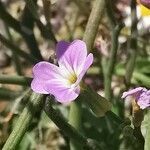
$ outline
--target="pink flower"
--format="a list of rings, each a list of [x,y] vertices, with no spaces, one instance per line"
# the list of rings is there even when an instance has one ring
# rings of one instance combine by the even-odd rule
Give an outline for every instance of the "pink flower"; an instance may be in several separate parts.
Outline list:
[[[31,86],[32,90],[38,93],[45,94],[51,94],[55,96],[56,100],[62,103],[67,103],[76,99],[78,96],[80,92],[80,86],[79,84],[83,77],[86,72],[93,62],[93,54],[91,54],[87,55],[87,50],[85,42],[84,42],[80,40],[76,40],[71,43],[70,43],[63,41],[58,42],[57,46],[56,47],[56,54],[58,61],[58,65],[60,66],[57,66],[48,62],[43,61],[36,64],[33,68],[33,80],[31,84]]]
[[[137,103],[140,107],[142,109],[146,109],[144,108],[150,107],[150,90],[146,90],[148,89],[142,87],[138,87],[138,88],[133,89],[123,93],[122,98],[125,98],[129,96],[133,96],[135,99]]]
[[[146,7],[150,9],[150,0],[140,0],[140,3]]]

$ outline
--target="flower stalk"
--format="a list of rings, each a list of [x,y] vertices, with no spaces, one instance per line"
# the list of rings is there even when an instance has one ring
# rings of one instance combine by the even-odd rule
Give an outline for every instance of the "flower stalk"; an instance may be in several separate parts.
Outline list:
[[[129,58],[127,62],[126,69],[125,81],[127,88],[130,86],[131,80],[135,66],[135,64],[137,53],[137,38],[135,37],[139,37],[136,35],[138,34],[137,27],[137,21],[138,23],[137,17],[136,2],[136,0],[132,0],[131,3],[131,24],[132,22],[131,27],[131,38],[129,44],[130,52],[129,50],[128,58]]]
[[[146,130],[147,130],[145,138],[145,147],[144,145],[145,150],[149,150],[150,148],[150,141],[149,143],[150,139],[150,121],[149,123],[150,117],[150,110],[148,110],[147,115],[146,113],[147,117],[148,121],[147,119],[148,123],[147,128]]]
[[[118,24],[115,18],[111,0],[106,0],[105,2],[106,8],[106,12],[110,23],[110,27],[112,32],[111,33],[111,49],[109,57],[109,60],[105,60],[107,59],[105,58],[103,58],[102,61],[102,65],[104,77],[104,90],[106,99],[113,101],[112,100],[112,95],[111,84],[113,72],[115,66],[116,56],[117,58],[118,43],[119,45],[118,40],[118,38],[121,30],[124,26],[124,24],[122,23]],[[108,61],[108,63],[106,62]]]
[[[0,41],[7,47],[11,49],[9,50],[11,50],[17,54],[17,55],[22,57],[23,58],[24,58],[33,64],[37,62],[39,60],[35,58],[34,55],[31,55],[27,53],[23,50],[22,50],[11,42],[11,41],[6,39],[1,33],[0,35]]]
[[[86,45],[88,50],[91,50],[93,46],[94,42],[97,32],[98,27],[102,17],[104,10],[105,1],[96,0],[93,7],[89,17],[85,32],[83,37],[83,41],[85,41]],[[78,126],[81,122],[80,121],[81,115],[81,111],[80,109],[82,108],[76,108],[76,110],[73,110],[69,113],[71,113],[70,116],[71,119],[71,114],[77,114],[79,112],[80,116],[79,114],[78,117],[80,119],[75,119],[72,124],[73,125],[78,124]],[[76,148],[76,146],[71,140],[70,147],[71,145],[72,150],[77,149],[78,149],[78,145]],[[72,149],[72,144],[74,146]],[[75,106],[77,107],[78,107],[80,106]],[[70,106],[73,107],[74,107],[74,106]],[[73,103],[72,105],[74,105]],[[79,111],[76,111],[77,110]]]
[[[71,125],[77,130],[80,132],[82,129],[82,114],[81,101],[80,96],[75,100],[77,101],[72,102],[71,106],[70,106],[69,121],[70,125]],[[80,150],[82,149],[81,145],[78,144],[75,140],[71,139],[70,142],[70,150],[77,150],[81,149]]]
[[[33,78],[28,77],[13,75],[14,76],[6,75],[0,75],[0,83],[5,84],[13,84],[26,86],[30,86],[32,79]]]
[[[37,111],[41,111],[41,107],[43,106],[43,96],[35,93],[32,93],[32,94],[27,105],[24,109],[20,116],[19,117],[13,130],[6,142],[3,148],[1,149],[4,150],[15,150],[18,145],[26,132],[27,132],[29,126],[34,116]]]
[[[96,0],[94,4],[88,20],[88,21],[85,31],[83,38],[83,42],[84,40],[87,46],[87,48],[89,51],[92,50],[95,39],[99,25],[103,15],[105,6],[105,1],[103,0]]]
[[[101,149],[99,145],[96,141],[89,139],[88,139],[79,132],[74,127],[70,125],[60,112],[53,108],[51,103],[52,97],[50,97],[46,99],[46,101],[45,105],[44,110],[47,115],[59,128],[60,129],[71,139],[75,141],[79,144],[83,146],[83,149],[90,150],[95,150],[97,148],[98,150],[102,150]],[[80,127],[80,125],[75,122],[76,126]],[[79,108],[75,108],[77,106],[73,106],[71,107],[75,107],[72,109],[77,109]],[[72,113],[75,111],[71,112]],[[73,147],[76,148],[78,147]]]

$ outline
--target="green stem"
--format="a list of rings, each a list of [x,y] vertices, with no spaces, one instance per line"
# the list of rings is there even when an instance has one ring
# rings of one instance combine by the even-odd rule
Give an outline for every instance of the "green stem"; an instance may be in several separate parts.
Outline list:
[[[17,96],[18,96],[18,94],[11,90],[4,88],[0,88],[0,101],[4,99],[5,100],[11,101],[12,100]]]
[[[19,33],[24,39],[26,43],[30,50],[31,52],[32,50],[32,55],[36,57],[38,60],[42,60],[42,56],[41,56],[39,48],[38,48],[36,40],[32,29],[33,25],[32,19],[31,15],[32,16],[29,12],[25,6],[25,9],[23,15],[23,17],[21,18],[23,18],[21,23],[9,14],[5,9],[5,7],[4,7],[2,2],[0,0],[0,18],[9,26]],[[30,25],[28,24],[31,20],[31,24]]]
[[[22,34],[21,26],[19,21],[18,21],[9,14],[5,9],[2,2],[0,0],[0,18],[9,26],[19,33]]]
[[[100,146],[99,145],[96,141],[89,139],[88,139],[85,137],[72,126],[71,126],[60,112],[56,110],[52,107],[52,102],[51,102],[52,98],[50,97],[51,99],[47,99],[45,105],[44,109],[46,114],[47,114],[47,115],[58,127],[58,128],[62,130],[64,134],[65,134],[71,139],[72,139],[77,142],[81,145],[87,150],[96,150],[97,147],[97,150],[101,150]]]
[[[126,73],[125,78],[127,89],[130,85],[130,84],[133,73],[135,65],[136,58],[137,52],[137,36],[138,38],[137,33],[138,35],[137,26],[137,21],[136,6],[136,0],[132,0],[131,3],[131,23],[132,21],[131,30],[131,37],[129,45],[130,49],[128,57],[129,58],[127,62],[126,69]]]
[[[21,68],[21,64],[18,56],[14,50],[12,53],[12,54],[14,65],[15,68],[18,75],[23,75],[22,72]],[[10,42],[14,43],[13,40],[12,36],[10,32],[10,30],[6,23],[4,23],[5,25],[5,29],[8,37],[10,41]]]
[[[38,44],[35,37],[33,30],[34,26],[34,18],[31,12],[31,11],[28,6],[32,4],[31,3],[36,5],[33,6],[35,6],[34,9],[31,10],[35,12],[34,10],[38,7],[36,7],[37,0],[27,0],[28,2],[30,1],[30,4],[26,3],[25,8],[24,8],[22,17],[21,24],[23,26],[22,30],[24,31],[22,35],[24,39],[26,42],[31,54],[37,58],[39,60],[43,60],[42,56],[40,52],[40,50],[38,46]]]
[[[113,72],[115,65],[116,58],[117,54],[118,44],[118,37],[121,30],[123,26],[123,24],[119,24],[121,25],[117,25],[113,30],[112,28],[112,36],[111,34],[112,41],[111,50],[109,60],[107,64],[107,67],[104,75],[104,79],[105,91],[105,95],[106,99],[111,100],[111,93],[112,95],[111,90],[112,92],[111,88],[111,84]],[[106,66],[102,66],[105,67],[106,67]]]
[[[110,27],[112,32],[111,33],[111,41],[112,45],[111,46],[111,50],[108,62],[107,64],[105,58],[102,59],[102,63],[104,78],[104,84],[105,90],[104,88],[105,94],[106,99],[113,101],[112,100],[112,92],[111,87],[112,77],[114,69],[116,59],[117,55],[118,45],[118,37],[122,28],[124,25],[122,23],[118,25],[117,26],[117,22],[115,18],[113,8],[112,2],[113,1],[109,0],[104,1],[106,2],[106,10],[108,18],[110,23]],[[108,66],[106,69],[106,65]]]
[[[134,126],[134,128],[133,133],[137,140],[139,145],[139,149],[142,150],[144,150],[144,146],[145,140],[142,134],[141,130],[141,126],[137,127]]]
[[[0,41],[7,47],[18,55],[25,59],[30,61],[32,64],[33,62],[33,64],[38,62],[38,61],[34,56],[30,55],[24,51],[19,48],[20,47],[15,46],[12,42],[8,40],[1,34],[0,35]]]
[[[110,0],[105,0],[106,4],[106,9],[108,18],[109,18],[111,28],[113,28],[117,25],[117,21],[116,21],[113,9],[112,1]]]
[[[40,21],[39,16],[37,11],[37,7],[34,1],[32,0],[26,0],[26,6],[27,4],[29,11],[30,9],[30,13],[31,13],[33,18],[37,25],[41,33],[41,34],[45,39],[52,40],[56,43],[57,43],[57,41],[53,32],[52,31],[50,22],[47,20],[48,21],[46,25],[45,25]]]
[[[93,46],[94,42],[97,32],[100,22],[104,13],[105,3],[105,1],[103,0],[96,0],[93,7],[90,15],[88,21],[85,31],[83,39],[86,43],[88,51],[89,50],[91,50]]]
[[[102,17],[104,10],[105,1],[103,0],[99,1],[101,0],[96,0],[93,7],[89,17],[85,32],[83,38],[83,39],[85,42],[88,50],[92,49],[97,32],[98,27]],[[70,112],[71,114],[70,113],[71,124],[78,130],[79,130],[78,127],[82,125],[80,125],[81,123],[81,110],[80,110],[81,108],[77,105],[74,104],[74,102],[71,106],[71,110]],[[73,150],[79,149],[79,146],[73,141],[71,141],[70,144],[70,149]],[[79,115],[75,118],[74,116],[71,120],[71,116],[73,114],[77,114]],[[79,126],[76,126],[77,125]]]
[[[0,83],[5,84],[13,84],[26,86],[30,86],[32,79],[32,78],[21,76],[14,76],[4,75],[0,75]]]
[[[144,150],[150,150],[150,121],[149,123],[150,117],[150,111],[149,109],[146,115],[147,117],[147,126],[146,130],[145,143]]]
[[[82,119],[81,117],[82,115],[82,114],[81,110],[82,112],[80,100],[81,99],[77,98],[76,101],[72,102],[71,106],[70,106],[69,121],[70,125],[71,125],[76,129],[79,131],[83,130],[81,128]],[[75,140],[71,139],[70,142],[70,150],[79,150],[83,149],[80,147],[82,146],[78,144]]]
[[[41,110],[41,108],[43,104],[43,96],[38,94],[33,93],[31,96],[27,105],[24,109],[17,121],[15,126],[12,132],[6,142],[3,148],[1,149],[4,150],[15,150],[17,146],[20,142],[24,135],[28,129],[29,125],[31,124],[32,120],[33,119],[36,112],[40,110]]]

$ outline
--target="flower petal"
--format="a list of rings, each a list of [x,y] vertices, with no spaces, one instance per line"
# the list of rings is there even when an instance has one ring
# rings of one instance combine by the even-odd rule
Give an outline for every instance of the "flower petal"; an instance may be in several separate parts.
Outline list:
[[[52,80],[46,83],[45,90],[50,94],[54,95],[57,101],[61,103],[67,103],[72,101],[76,99],[78,96],[80,92],[80,88],[78,87],[72,88],[65,86],[64,85],[62,82],[56,79],[57,80]]]
[[[53,78],[58,78],[62,77],[61,72],[58,66],[55,65],[45,61],[42,61],[38,63],[33,67],[33,75],[34,77],[38,77],[38,78],[47,80]]]
[[[83,67],[83,69],[79,76],[78,77],[78,78],[75,84],[77,84],[75,85],[79,84],[79,82],[80,82],[87,71],[92,64],[93,62],[93,55],[91,52],[87,57],[85,63]]]
[[[138,100],[137,101],[138,106],[139,105],[141,109],[146,109],[144,108],[150,107],[150,90],[146,90],[148,91],[144,92],[140,95]]]
[[[47,81],[46,80],[42,80],[40,79],[39,81],[39,79],[35,77],[32,81],[31,84],[31,88],[34,92],[42,94],[48,94],[48,93],[44,88],[45,85]]]
[[[56,48],[56,55],[58,60],[63,56],[68,47],[69,47],[70,43],[65,41],[61,41],[57,43]]]
[[[133,89],[123,93],[122,97],[120,98],[126,98],[128,96],[134,96],[138,97],[141,92],[146,91],[147,91],[147,89],[142,87],[138,87],[138,88]]]
[[[63,80],[64,79],[61,74],[60,69],[56,66],[50,63],[44,61],[37,63],[33,68],[33,79],[31,85],[32,90],[38,93],[49,94],[45,91],[44,87],[46,82],[50,80],[58,78]]]
[[[78,76],[80,74],[84,65],[87,55],[87,50],[85,42],[84,42],[80,40],[76,40],[74,41],[68,45],[68,43],[63,43],[65,42],[58,43],[56,52],[57,54],[59,66],[65,66],[70,72],[74,71]],[[59,49],[63,48],[62,49],[62,50]]]

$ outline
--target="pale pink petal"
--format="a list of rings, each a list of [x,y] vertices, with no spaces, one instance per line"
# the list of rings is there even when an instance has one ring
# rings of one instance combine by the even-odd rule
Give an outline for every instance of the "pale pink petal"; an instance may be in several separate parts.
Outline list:
[[[123,93],[122,98],[126,98],[128,96],[133,96],[137,103],[140,107],[142,109],[146,109],[144,108],[150,107],[150,90],[146,90],[148,89],[141,87],[139,87],[132,90],[130,90],[128,91]]]
[[[45,91],[44,87],[46,82],[53,79],[60,78],[58,79],[63,79],[63,75],[62,77],[60,70],[57,66],[47,62],[43,61],[38,63],[33,67],[33,79],[31,83],[31,89],[36,92],[38,93],[49,94]]]
[[[84,65],[82,71],[79,75],[77,80],[75,84],[79,84],[79,82],[80,82],[87,71],[92,64],[93,62],[93,55],[91,52],[87,57]]]
[[[146,89],[142,87],[138,87],[138,88],[133,89],[123,93],[123,94],[121,98],[126,98],[128,96],[136,96],[137,95],[141,92],[146,90]]]
[[[46,85],[47,80],[44,80],[34,77],[31,83],[31,88],[34,92],[42,94],[50,94],[44,89],[45,83]]]
[[[58,60],[63,56],[70,44],[70,43],[65,41],[61,41],[57,43],[56,48],[56,55]]]
[[[63,66],[62,65],[66,67],[70,72],[74,72],[73,71],[78,75],[80,74],[84,65],[87,55],[87,50],[85,42],[84,42],[80,40],[77,40],[73,41],[68,47],[68,43],[58,43],[59,46],[57,46],[57,50],[56,54],[57,52],[59,66]],[[61,51],[60,49],[62,48],[63,50]]]
[[[80,92],[80,91],[79,87],[72,88],[70,87],[65,86],[61,81],[57,80],[53,80],[48,82],[47,81],[45,88],[46,91],[51,94],[55,96],[56,100],[61,103],[68,103],[76,99],[78,96]]]
[[[146,109],[144,108],[150,107],[150,90],[146,90],[148,91],[143,92],[139,97],[137,100],[137,104],[139,105],[141,109]]]
[[[33,71],[33,77],[38,77],[39,79],[43,79],[47,80],[53,78],[58,78],[62,77],[61,72],[58,66],[55,65],[45,61],[42,61],[38,63],[33,67],[32,73]]]

